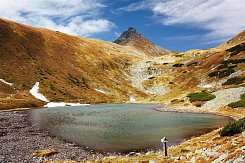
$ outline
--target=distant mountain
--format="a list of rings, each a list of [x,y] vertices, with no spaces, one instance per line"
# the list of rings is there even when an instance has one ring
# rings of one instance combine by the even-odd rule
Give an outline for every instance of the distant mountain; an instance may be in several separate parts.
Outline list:
[[[129,27],[128,30],[123,32],[118,39],[115,40],[114,43],[124,46],[129,46],[135,49],[144,53],[149,56],[159,56],[171,53],[171,51],[169,50],[156,45],[150,41],[142,35],[136,31],[136,29],[132,27]]]

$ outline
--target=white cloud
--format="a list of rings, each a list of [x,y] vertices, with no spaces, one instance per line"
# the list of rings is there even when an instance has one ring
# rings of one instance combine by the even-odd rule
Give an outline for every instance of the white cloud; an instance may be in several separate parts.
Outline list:
[[[144,0],[144,1],[133,3],[128,6],[119,9],[119,11],[134,11],[143,9],[147,9],[151,10],[154,14],[155,18],[159,19],[159,21],[165,25],[183,24],[188,26],[197,27],[210,31],[206,36],[206,38],[215,39],[227,39],[237,34],[245,29],[245,9],[244,0],[151,0]]]
[[[106,7],[105,5],[100,2],[100,0],[12,0],[8,1],[4,0],[0,0],[0,17],[27,24],[34,26],[38,26],[55,30],[58,30],[70,34],[84,36],[90,36],[99,33],[109,31],[113,28],[114,24],[108,20],[101,18],[100,14],[102,9]]]

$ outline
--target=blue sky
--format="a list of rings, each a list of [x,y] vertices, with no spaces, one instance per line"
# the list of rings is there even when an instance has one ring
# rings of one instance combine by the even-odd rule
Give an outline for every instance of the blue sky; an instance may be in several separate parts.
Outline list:
[[[135,27],[137,31],[156,44],[172,50],[183,51],[196,48],[204,49],[219,45],[240,32],[245,29],[245,9],[244,0],[68,0],[14,0],[8,1],[4,0],[0,0],[0,17],[27,24],[61,31],[69,34],[95,38],[111,41],[115,40],[118,36],[130,26]]]

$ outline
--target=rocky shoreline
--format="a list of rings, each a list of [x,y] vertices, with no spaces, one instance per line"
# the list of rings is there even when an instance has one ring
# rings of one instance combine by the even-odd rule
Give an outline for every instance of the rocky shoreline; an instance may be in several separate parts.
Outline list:
[[[38,163],[47,160],[74,160],[81,161],[102,159],[102,158],[110,156],[111,157],[119,157],[126,156],[126,153],[124,155],[113,153],[99,153],[94,151],[87,148],[84,148],[75,144],[64,141],[59,138],[52,136],[48,133],[37,128],[37,126],[32,125],[29,121],[29,114],[30,110],[25,110],[21,111],[0,112],[0,142],[2,147],[0,151],[0,163],[5,162],[34,162]],[[198,112],[187,110],[178,110],[169,108],[166,106],[162,106],[157,108],[151,108],[157,111],[181,112],[186,113],[185,112],[205,114]],[[52,150],[57,152],[47,157],[33,157],[32,154],[38,150]],[[134,153],[134,152],[127,154],[127,155],[137,156],[135,155],[147,153],[145,152],[139,153]],[[205,113],[206,114],[210,113]]]
[[[58,138],[50,136],[49,134],[45,132],[40,130],[35,126],[31,125],[28,120],[29,115],[28,110],[24,111],[0,112],[0,142],[1,146],[0,153],[0,163],[13,162],[19,163],[26,162],[31,162],[40,163],[47,159],[50,160],[77,160],[82,161],[90,159],[98,159],[112,154],[105,154],[97,153],[91,150],[85,149],[74,144],[63,141]],[[52,155],[47,158],[43,157],[32,157],[33,153],[38,150],[45,150],[47,149],[56,151],[58,152]]]
[[[184,113],[202,114],[216,115],[220,116],[227,117],[235,121],[235,120],[239,120],[237,119],[239,118],[235,117],[229,115],[221,114],[217,112],[210,112],[210,110],[207,111],[198,109],[195,111],[196,110],[184,109],[175,109],[168,107],[164,105],[160,106],[162,107],[152,108],[155,110],[161,112],[169,112]]]
[[[30,123],[29,118],[29,114],[30,110],[25,110],[18,111],[6,111],[0,112],[0,143],[2,148],[0,150],[0,163],[12,162],[15,163],[30,162],[41,163],[48,159],[49,161],[56,160],[60,160],[64,161],[68,160],[77,161],[96,160],[101,159],[107,157],[114,157],[135,156],[143,154],[147,154],[149,152],[159,152],[159,150],[147,150],[139,152],[132,152],[123,154],[110,152],[102,153],[97,152],[88,148],[77,145],[71,142],[67,142],[49,134],[49,133],[39,129],[38,127]],[[33,157],[32,154],[39,150],[47,150],[54,151],[52,154],[45,157]]]

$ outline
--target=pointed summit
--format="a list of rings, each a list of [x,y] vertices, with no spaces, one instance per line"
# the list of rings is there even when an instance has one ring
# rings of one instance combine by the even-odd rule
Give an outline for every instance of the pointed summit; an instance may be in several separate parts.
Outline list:
[[[171,51],[164,48],[162,48],[156,45],[150,41],[142,35],[136,31],[137,30],[133,27],[129,27],[128,30],[123,32],[118,39],[115,40],[114,43],[124,46],[129,46],[150,56],[159,56],[171,53]]]
[[[130,27],[129,26],[128,31],[135,32],[136,32],[136,29],[134,27]]]
[[[129,27],[128,30],[123,32],[119,38],[114,41],[114,43],[116,43],[120,45],[127,45],[130,41],[130,40],[134,39],[138,37],[144,37],[142,36],[138,33],[137,33],[135,28],[131,27]]]

